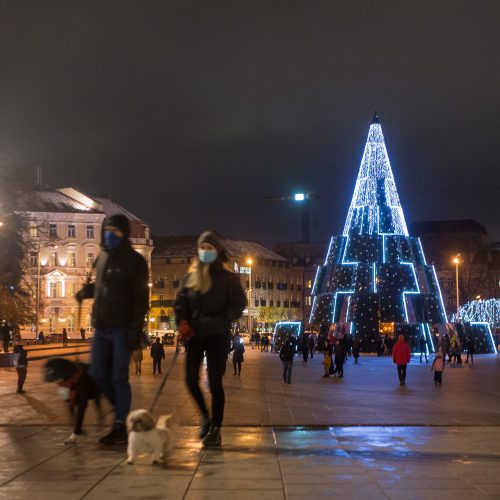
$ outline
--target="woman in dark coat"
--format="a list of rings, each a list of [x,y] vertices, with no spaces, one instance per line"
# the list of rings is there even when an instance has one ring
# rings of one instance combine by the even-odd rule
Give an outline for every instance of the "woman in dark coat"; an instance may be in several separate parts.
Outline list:
[[[244,361],[244,355],[245,347],[244,349],[243,339],[238,335],[236,335],[233,340],[233,356],[232,358],[234,371],[233,375],[241,376],[241,365]]]
[[[206,231],[198,238],[198,254],[183,282],[183,286],[177,296],[174,307],[180,336],[185,341],[189,341],[186,362],[186,383],[203,416],[203,420],[200,429],[200,436],[205,446],[220,446],[221,442],[220,428],[222,423],[225,399],[222,380],[230,347],[231,323],[238,319],[246,305],[246,299],[238,276],[223,267],[223,263],[228,260],[225,248],[219,235],[211,231]],[[199,386],[199,369],[206,353],[210,389],[212,396],[212,415],[211,419],[203,396]]]

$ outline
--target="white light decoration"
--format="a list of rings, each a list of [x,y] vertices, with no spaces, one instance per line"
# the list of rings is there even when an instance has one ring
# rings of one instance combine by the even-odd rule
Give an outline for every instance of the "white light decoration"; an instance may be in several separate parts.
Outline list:
[[[479,322],[483,323],[485,322],[494,327],[500,324],[500,299],[492,298],[494,299],[482,300],[477,300],[471,301],[463,305],[459,309],[459,318],[462,322],[467,323]],[[452,315],[451,320],[453,322],[457,321],[456,313]]]
[[[376,113],[374,119],[370,127],[351,203],[343,232],[344,237],[353,234],[392,234],[408,236],[408,232],[403,212],[398,195],[381,127]],[[381,207],[384,211],[382,218],[382,228],[380,212]]]

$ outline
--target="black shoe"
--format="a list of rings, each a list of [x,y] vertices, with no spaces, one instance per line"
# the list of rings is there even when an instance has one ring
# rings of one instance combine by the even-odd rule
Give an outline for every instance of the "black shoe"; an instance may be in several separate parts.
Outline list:
[[[22,389],[19,389],[15,392],[20,393],[24,393],[27,392]]]
[[[127,433],[125,425],[122,423],[115,423],[112,428],[111,432],[105,436],[99,439],[99,444],[110,445],[118,445],[127,444]]]
[[[208,434],[211,426],[211,422],[209,418],[205,417],[202,422],[199,429],[199,438],[202,439]]]
[[[202,442],[205,447],[216,447],[221,446],[221,439],[220,428],[212,425],[208,433],[205,437]]]

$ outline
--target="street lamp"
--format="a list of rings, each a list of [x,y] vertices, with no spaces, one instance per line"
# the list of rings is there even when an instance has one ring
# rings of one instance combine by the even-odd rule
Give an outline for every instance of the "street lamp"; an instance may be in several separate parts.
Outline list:
[[[252,268],[253,262],[252,258],[247,258],[246,263],[249,268],[249,274],[248,272],[249,277],[248,296],[248,305],[247,310],[248,308],[247,321],[247,328],[248,334],[252,335],[251,334],[252,328],[251,307],[252,277]]]
[[[454,265],[455,263],[456,277],[456,315],[457,323],[461,322],[460,321],[459,310],[459,265],[461,261],[460,260],[460,254],[457,254],[453,260]]]
[[[151,324],[150,317],[151,311],[150,313],[151,307],[151,300],[152,288],[153,284],[152,282],[148,282],[148,291],[149,289],[148,298],[148,305],[147,324],[147,329],[148,335],[151,331]]]

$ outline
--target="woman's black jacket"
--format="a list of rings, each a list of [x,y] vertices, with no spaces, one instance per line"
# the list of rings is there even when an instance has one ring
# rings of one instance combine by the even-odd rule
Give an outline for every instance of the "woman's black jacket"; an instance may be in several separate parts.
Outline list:
[[[203,294],[185,286],[187,276],[184,280],[184,285],[177,295],[174,307],[177,323],[184,320],[188,321],[194,333],[194,337],[200,339],[216,335],[223,336],[229,335],[231,330],[231,323],[239,319],[246,305],[246,298],[239,279],[239,275],[233,273],[225,269],[220,261],[217,261],[210,266],[211,288]]]

